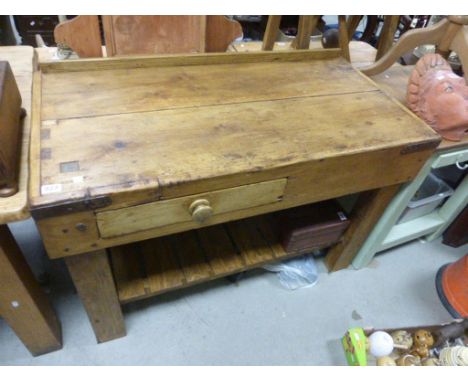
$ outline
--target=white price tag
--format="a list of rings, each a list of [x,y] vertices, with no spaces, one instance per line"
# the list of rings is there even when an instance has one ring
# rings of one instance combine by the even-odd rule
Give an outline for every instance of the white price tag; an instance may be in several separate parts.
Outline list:
[[[42,185],[41,190],[41,194],[44,195],[53,193],[57,193],[62,191],[62,184],[50,184],[48,185]]]

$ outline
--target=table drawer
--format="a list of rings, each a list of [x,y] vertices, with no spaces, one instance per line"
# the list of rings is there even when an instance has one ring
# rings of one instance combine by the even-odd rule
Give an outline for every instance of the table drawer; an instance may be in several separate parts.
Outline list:
[[[180,223],[194,221],[194,228],[210,223],[211,217],[217,215],[279,202],[283,196],[286,185],[288,179],[284,178],[275,180],[257,183],[221,190],[150,203],[113,210],[96,213],[98,227],[101,238],[109,238]]]

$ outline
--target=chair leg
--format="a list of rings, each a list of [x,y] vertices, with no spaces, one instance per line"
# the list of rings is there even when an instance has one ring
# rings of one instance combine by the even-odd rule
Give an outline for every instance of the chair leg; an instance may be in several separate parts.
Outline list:
[[[346,16],[342,15],[340,15],[339,17],[338,15],[339,23],[339,42],[342,55],[349,63],[350,61],[349,40],[348,36],[348,32],[346,22]]]
[[[282,16],[274,15],[270,15],[268,19],[262,45],[262,50],[267,51],[273,50],[274,45],[279,28]]]
[[[310,37],[312,33],[316,28],[321,16],[317,15],[309,16],[301,15],[299,18],[298,31],[296,37],[291,44],[294,49],[309,49],[310,41]]]

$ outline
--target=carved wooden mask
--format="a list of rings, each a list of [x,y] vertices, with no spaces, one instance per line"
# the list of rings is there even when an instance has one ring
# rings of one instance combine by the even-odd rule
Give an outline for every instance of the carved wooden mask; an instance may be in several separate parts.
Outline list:
[[[418,62],[410,77],[407,92],[407,103],[409,108],[424,120],[445,139],[453,141],[459,141],[468,135],[468,87],[463,77],[461,77],[455,74],[446,60],[440,55],[431,53],[423,56]]]

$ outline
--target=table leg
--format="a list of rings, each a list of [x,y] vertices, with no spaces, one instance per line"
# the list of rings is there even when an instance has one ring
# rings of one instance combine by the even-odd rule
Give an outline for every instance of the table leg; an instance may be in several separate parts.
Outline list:
[[[112,274],[107,253],[104,249],[97,251],[64,258],[79,295],[86,310],[98,342],[99,343],[122,337],[126,335],[125,325]]]
[[[22,254],[9,229],[6,225],[0,225],[0,314],[18,336],[31,353],[35,356],[57,350],[62,347],[62,336],[60,323],[47,297],[40,287]]]
[[[430,172],[433,164],[437,156],[433,155],[425,164],[416,177],[410,182],[406,183],[392,200],[371,232],[365,242],[358,251],[352,262],[352,266],[358,270],[368,265],[372,260],[377,252],[382,251],[382,245],[392,229],[407,206],[409,202],[418,190]]]
[[[390,202],[401,186],[399,184],[361,193],[357,202],[351,213],[351,223],[345,232],[340,242],[330,249],[326,257],[326,265],[331,272],[345,268],[349,265],[360,248]]]

